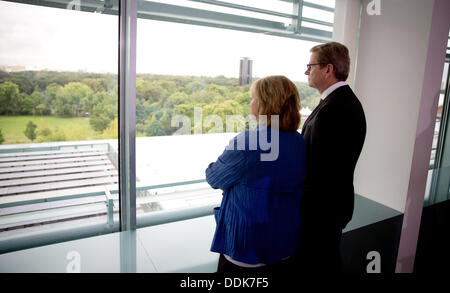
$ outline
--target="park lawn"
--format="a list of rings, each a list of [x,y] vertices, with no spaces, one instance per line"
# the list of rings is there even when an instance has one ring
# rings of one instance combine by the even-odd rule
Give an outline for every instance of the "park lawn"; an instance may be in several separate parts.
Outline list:
[[[54,131],[58,128],[66,133],[67,138],[66,140],[83,140],[100,139],[100,134],[96,133],[91,127],[87,118],[65,118],[50,116],[1,116],[0,118],[0,130],[1,128],[5,140],[2,144],[30,143],[31,141],[25,136],[24,132],[29,121],[31,121],[37,125],[37,132],[46,127]],[[38,138],[32,142],[39,142],[39,135]]]

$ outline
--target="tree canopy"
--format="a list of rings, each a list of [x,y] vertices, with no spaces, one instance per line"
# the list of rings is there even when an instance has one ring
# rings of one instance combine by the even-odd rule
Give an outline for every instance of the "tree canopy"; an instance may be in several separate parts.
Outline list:
[[[64,117],[86,117],[94,130],[101,134],[113,130],[118,117],[118,88],[117,75],[75,72],[31,71],[9,73],[0,72],[0,115],[44,115]],[[249,92],[250,85],[238,86],[238,79],[221,76],[213,77],[174,76],[147,74],[138,74],[136,81],[136,124],[137,134],[142,136],[171,135],[177,130],[171,123],[175,115],[186,115],[194,122],[194,111],[196,107],[201,109],[203,119],[209,115],[215,115],[205,124],[203,120],[203,132],[214,131],[226,131],[225,124],[228,115],[241,115],[246,118],[249,114],[249,104],[251,100]],[[312,110],[318,103],[320,96],[316,90],[311,88],[305,83],[295,82],[300,94],[302,107],[308,107]],[[222,129],[210,121],[219,121],[219,117],[224,123]],[[37,133],[49,135],[49,129]],[[57,137],[57,131],[53,131],[51,135]],[[192,122],[191,131],[196,126]]]

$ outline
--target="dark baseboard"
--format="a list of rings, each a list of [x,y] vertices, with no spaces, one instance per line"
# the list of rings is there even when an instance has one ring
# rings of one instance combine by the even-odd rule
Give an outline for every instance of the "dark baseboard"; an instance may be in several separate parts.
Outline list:
[[[421,221],[421,227],[419,233],[414,269],[414,273],[436,273],[441,274],[450,272],[450,200],[449,200],[426,207],[423,210]]]

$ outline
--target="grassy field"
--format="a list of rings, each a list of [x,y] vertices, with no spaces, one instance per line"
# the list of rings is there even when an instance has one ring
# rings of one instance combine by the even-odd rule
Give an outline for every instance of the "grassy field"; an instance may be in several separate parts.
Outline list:
[[[68,141],[75,140],[81,140],[102,139],[101,134],[95,132],[91,127],[88,120],[85,118],[64,118],[48,116],[0,116],[0,130],[1,128],[5,140],[3,144],[31,143],[31,141],[26,137],[24,133],[27,124],[30,120],[37,125],[37,131],[48,128],[54,133],[58,133],[60,140],[64,140]],[[43,140],[43,138],[39,136],[32,142],[39,142]]]

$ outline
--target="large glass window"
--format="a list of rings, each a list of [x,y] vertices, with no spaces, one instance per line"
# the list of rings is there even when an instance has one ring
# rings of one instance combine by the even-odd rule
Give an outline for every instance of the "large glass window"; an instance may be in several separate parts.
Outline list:
[[[446,60],[444,67],[442,78],[440,94],[438,102],[438,108],[437,112],[430,164],[430,168],[428,173],[424,205],[427,206],[450,199],[450,153],[449,148],[450,144],[449,115],[449,109],[450,101],[449,94],[450,74],[449,70],[450,52],[450,32],[447,47]]]
[[[266,15],[253,11],[248,11],[234,5],[256,4],[255,1],[228,1],[225,7],[211,4],[199,3],[204,1],[157,1],[166,4],[185,6],[191,9],[205,9],[197,13],[198,17],[186,19],[183,13],[175,15],[176,8],[168,6],[154,6],[157,11],[149,9],[156,2],[140,1],[138,8],[137,43],[136,112],[136,149],[137,225],[143,226],[210,213],[221,201],[221,191],[211,189],[204,179],[206,167],[222,153],[229,140],[245,128],[245,118],[249,116],[250,84],[257,79],[270,75],[284,75],[294,81],[299,89],[304,120],[319,102],[320,96],[318,92],[307,85],[307,77],[304,73],[310,56],[310,48],[319,43],[293,38],[253,32],[248,27],[250,20],[246,19],[246,25],[222,28],[218,28],[217,19],[210,20],[205,10],[240,15],[273,21],[282,21],[288,28],[292,19],[280,20],[280,16]],[[276,11],[282,14],[293,14],[293,3],[282,1],[258,1],[258,9]],[[198,22],[207,22],[207,26],[198,26]],[[227,16],[220,15],[225,23]],[[261,23],[254,21],[255,26]]]
[[[45,244],[119,230],[119,179],[127,175],[119,173],[118,35],[118,21],[119,1],[110,0],[78,1],[56,1],[0,1],[0,137],[0,241],[26,237],[32,233],[52,233],[57,236]],[[136,90],[136,173],[138,226],[212,213],[211,207],[220,203],[220,193],[209,188],[204,179],[204,168],[222,152],[229,139],[245,128],[245,119],[249,113],[249,88],[252,81],[268,75],[283,74],[295,82],[300,90],[303,121],[319,102],[319,93],[307,86],[304,72],[312,46],[332,39],[334,0],[305,2],[279,0],[249,1],[138,1],[137,67]],[[127,45],[133,56],[135,47]],[[80,233],[69,233],[78,228]],[[125,99],[134,99],[132,94]]]
[[[46,233],[68,229],[69,233],[60,233],[56,242],[71,238],[70,230],[93,225],[100,227],[97,231],[110,232],[118,229],[118,149],[117,145],[118,131],[118,20],[117,11],[108,10],[108,1],[94,7],[86,5],[88,1],[73,1],[63,5],[61,1],[48,1],[43,4],[50,7],[0,1],[0,114],[0,241],[20,237],[25,237],[30,233]]]

